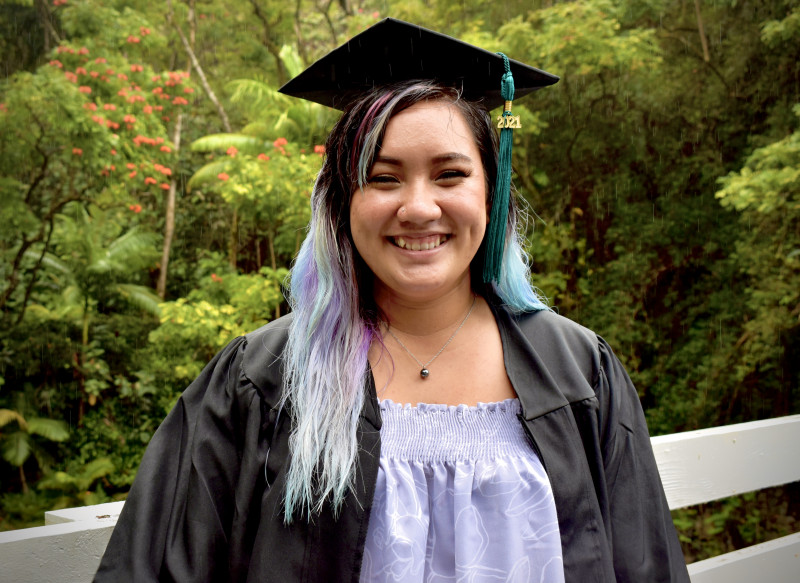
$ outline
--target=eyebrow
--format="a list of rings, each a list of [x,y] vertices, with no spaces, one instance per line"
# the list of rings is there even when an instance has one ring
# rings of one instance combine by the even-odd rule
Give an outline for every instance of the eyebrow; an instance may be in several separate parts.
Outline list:
[[[454,161],[460,161],[469,163],[473,163],[472,158],[464,154],[453,152],[437,155],[432,159],[433,165]],[[402,163],[400,159],[387,156],[380,155],[375,159],[375,163],[382,163],[395,166],[402,166]]]

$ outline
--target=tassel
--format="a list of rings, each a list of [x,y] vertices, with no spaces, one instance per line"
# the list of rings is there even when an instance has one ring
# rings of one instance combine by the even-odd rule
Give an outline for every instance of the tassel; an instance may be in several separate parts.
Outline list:
[[[511,163],[513,138],[513,128],[521,128],[518,116],[512,116],[511,109],[514,93],[514,82],[507,57],[502,53],[497,53],[503,58],[505,70],[501,83],[501,94],[505,101],[503,114],[498,117],[498,125],[501,129],[500,135],[499,154],[495,192],[486,238],[485,259],[483,281],[487,283],[498,281],[500,277],[506,232],[506,227],[510,198],[511,175],[512,171]]]

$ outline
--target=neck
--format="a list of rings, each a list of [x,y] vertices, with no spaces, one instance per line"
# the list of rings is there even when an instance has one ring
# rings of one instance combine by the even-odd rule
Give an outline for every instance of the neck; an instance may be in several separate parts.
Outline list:
[[[427,336],[446,331],[452,331],[453,326],[461,322],[473,303],[475,297],[468,280],[453,289],[432,299],[421,301],[405,298],[386,290],[376,290],[376,301],[381,310],[386,321],[393,330],[412,336]]]

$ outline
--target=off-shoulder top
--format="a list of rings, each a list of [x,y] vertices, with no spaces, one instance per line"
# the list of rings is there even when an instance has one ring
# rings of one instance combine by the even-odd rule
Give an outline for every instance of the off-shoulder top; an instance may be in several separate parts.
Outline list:
[[[402,405],[386,400],[381,402],[381,450],[376,490],[369,523],[361,576],[361,582],[437,583],[446,581],[495,582],[531,582],[562,583],[564,578],[559,528],[551,485],[541,462],[530,445],[518,416],[522,408],[516,398],[497,403],[453,406],[433,404]]]

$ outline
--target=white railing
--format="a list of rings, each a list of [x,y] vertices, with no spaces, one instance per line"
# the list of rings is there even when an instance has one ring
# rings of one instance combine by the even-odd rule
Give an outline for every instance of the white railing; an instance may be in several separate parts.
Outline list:
[[[675,509],[800,480],[800,415],[656,437],[651,439],[670,507]],[[45,513],[45,526],[0,533],[0,579],[5,583],[85,583],[91,581],[123,504],[119,502]],[[692,583],[795,583],[800,580],[800,532],[779,539],[688,565]]]

